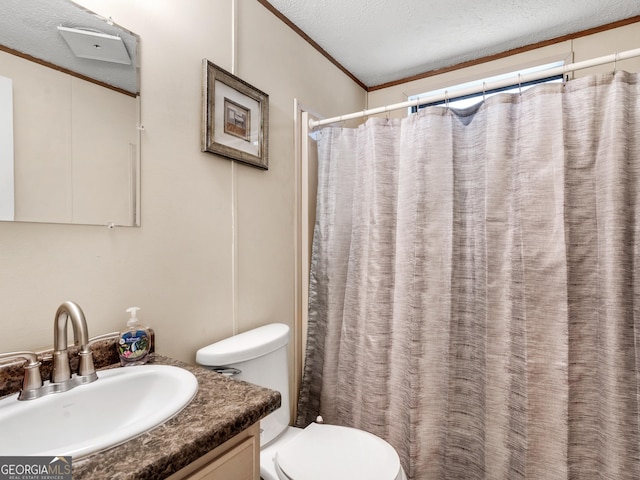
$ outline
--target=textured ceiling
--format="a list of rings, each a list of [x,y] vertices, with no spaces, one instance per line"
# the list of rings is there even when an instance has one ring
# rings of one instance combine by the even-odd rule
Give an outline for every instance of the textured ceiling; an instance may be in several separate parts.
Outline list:
[[[269,4],[305,33],[365,86],[374,87],[430,71],[495,54],[640,15],[640,0],[343,0],[260,0]],[[2,14],[0,18],[0,44],[89,75],[134,93],[138,91],[136,37],[92,15],[67,0],[2,0]],[[130,68],[74,57],[57,32],[57,25],[98,29],[103,32],[122,36],[134,61]]]
[[[2,0],[2,12],[0,16],[0,44],[6,47],[119,88],[131,93],[138,93],[138,37],[114,24],[108,20],[91,13],[69,0]],[[57,26],[87,29],[121,37],[132,60],[132,65],[125,65],[76,57],[58,32]]]
[[[267,0],[271,5],[313,40],[347,70],[367,87],[373,87],[441,68],[454,65],[585,30],[640,15],[640,0],[356,0]]]

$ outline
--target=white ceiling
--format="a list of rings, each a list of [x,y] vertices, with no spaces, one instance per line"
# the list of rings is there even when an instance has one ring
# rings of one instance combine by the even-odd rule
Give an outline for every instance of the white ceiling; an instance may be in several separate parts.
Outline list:
[[[373,87],[434,70],[597,27],[621,20],[640,15],[640,0],[267,0],[271,5],[305,33],[340,64],[367,87]]]
[[[0,45],[58,66],[64,69],[78,73],[132,93],[138,93],[138,36],[101,17],[68,0],[2,0],[2,12],[0,16]],[[78,28],[120,37],[132,61],[130,65],[76,57],[58,31],[58,26]]]

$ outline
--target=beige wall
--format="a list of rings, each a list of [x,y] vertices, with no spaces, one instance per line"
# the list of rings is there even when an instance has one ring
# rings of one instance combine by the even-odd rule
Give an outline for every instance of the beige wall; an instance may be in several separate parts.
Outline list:
[[[368,108],[374,108],[405,101],[411,96],[501,74],[513,72],[529,67],[564,59],[567,63],[576,62],[614,53],[637,48],[640,35],[640,23],[637,23],[568,41],[563,42],[485,63],[375,91],[370,92],[368,96]],[[640,72],[640,58],[617,62],[616,69]],[[575,77],[614,69],[612,64],[575,72]],[[395,117],[407,115],[407,110],[399,110],[389,115]]]
[[[295,230],[294,97],[328,116],[364,108],[366,93],[255,0],[237,1],[237,43],[234,68],[233,0],[146,1],[114,0],[81,0],[81,4],[142,36],[141,50],[142,166],[141,228],[130,228],[22,223],[0,223],[0,352],[51,346],[54,311],[63,300],[74,300],[85,310],[91,337],[121,328],[127,319],[125,307],[140,306],[140,318],[156,330],[158,352],[193,363],[195,351],[203,345],[261,324],[277,321],[294,324],[294,254]],[[200,152],[201,64],[205,57],[270,95],[270,169],[264,171]]]
[[[475,67],[374,92],[368,95],[255,0],[237,0],[235,35],[233,27],[234,0],[143,1],[117,0],[80,0],[84,6],[141,35],[142,151],[142,196],[141,227],[108,229],[104,227],[0,222],[0,351],[48,347],[52,345],[53,314],[63,300],[76,300],[85,311],[91,336],[119,329],[126,320],[125,307],[141,306],[140,318],[156,330],[158,352],[192,363],[195,351],[203,345],[258,325],[280,320],[293,326],[295,311],[296,170],[294,148],[294,97],[326,117],[371,107],[402,101],[409,95],[508,71],[574,52],[576,60],[636,47],[640,24],[552,46]],[[270,168],[266,172],[200,152],[201,62],[205,57],[270,95]],[[617,65],[621,69],[640,70],[637,60]]]

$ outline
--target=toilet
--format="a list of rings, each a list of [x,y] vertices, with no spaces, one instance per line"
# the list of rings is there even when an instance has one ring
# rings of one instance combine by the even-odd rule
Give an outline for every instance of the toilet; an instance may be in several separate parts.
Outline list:
[[[261,420],[260,459],[260,475],[265,480],[351,480],[360,478],[370,480],[406,480],[398,455],[392,446],[383,439],[364,431],[348,427],[314,423],[303,429],[289,426],[290,418],[289,383],[287,352],[290,330],[286,324],[274,323],[239,334],[197,350],[196,359],[198,364],[230,376],[234,378],[279,391],[281,395],[281,407]]]

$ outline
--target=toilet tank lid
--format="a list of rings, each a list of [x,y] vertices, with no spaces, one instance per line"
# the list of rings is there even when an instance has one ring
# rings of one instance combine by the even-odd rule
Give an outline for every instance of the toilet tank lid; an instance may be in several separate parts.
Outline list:
[[[272,352],[288,344],[290,328],[285,324],[275,323],[253,329],[233,336],[199,349],[196,354],[196,362],[201,365],[208,366],[226,366],[254,359]]]

